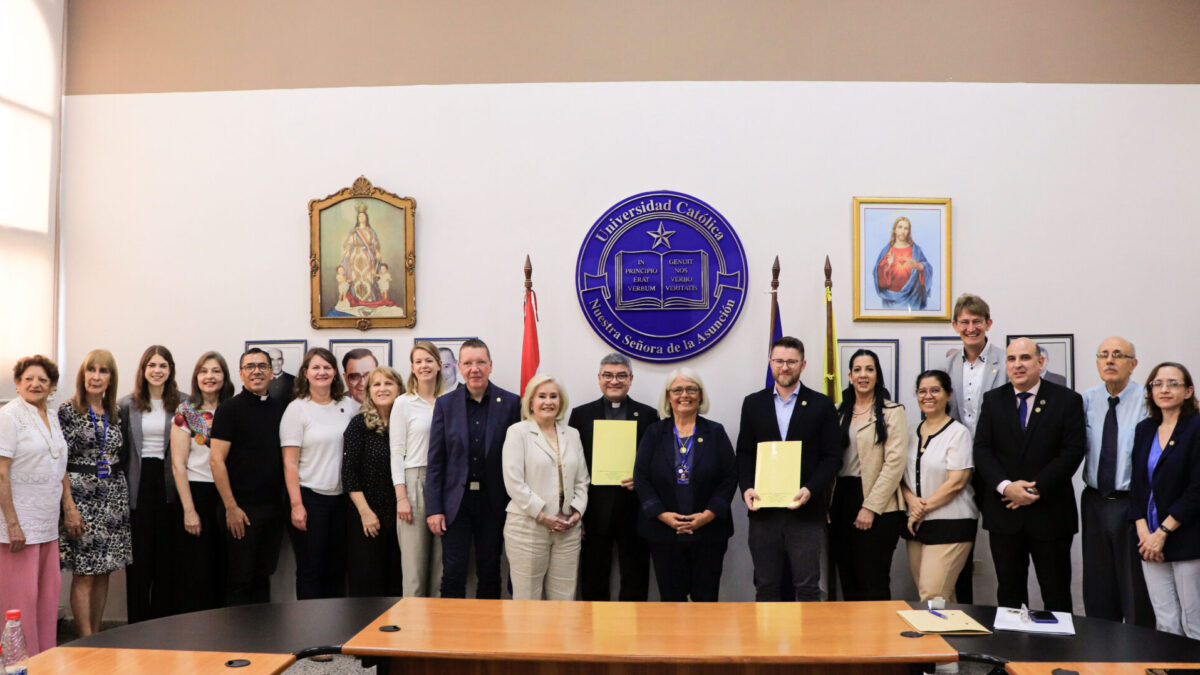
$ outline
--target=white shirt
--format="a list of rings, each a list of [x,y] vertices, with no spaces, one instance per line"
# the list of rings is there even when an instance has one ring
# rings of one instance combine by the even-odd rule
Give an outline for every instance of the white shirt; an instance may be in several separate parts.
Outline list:
[[[961,411],[962,422],[973,435],[977,426],[982,400],[982,381],[987,365],[983,350],[974,362],[967,360],[964,352],[962,363],[963,401],[964,405]]]
[[[405,485],[405,469],[427,466],[428,445],[434,405],[423,399],[415,393],[409,392],[399,397],[394,404],[389,419],[389,440],[391,452],[391,472],[394,485]]]
[[[167,422],[163,401],[159,399],[150,401],[151,411],[141,413],[141,429],[143,441],[141,455],[143,459],[151,458],[158,459],[165,459],[166,440],[164,433]]]
[[[947,480],[949,471],[973,469],[972,438],[969,430],[961,423],[951,420],[949,424],[940,431],[934,429],[926,430],[934,434],[928,438],[924,451],[920,450],[919,425],[910,437],[904,480],[909,489],[922,498],[929,498]],[[961,491],[948,503],[928,513],[924,519],[928,520],[978,518],[979,512],[975,503],[972,485],[969,481]],[[917,464],[919,460],[921,473],[919,483],[917,479]]]
[[[12,496],[17,518],[28,545],[45,543],[57,540],[59,536],[59,522],[62,482],[67,466],[67,445],[56,414],[48,412],[49,429],[42,421],[36,408],[19,397],[0,407],[0,457],[10,458],[12,462],[9,471]],[[7,524],[0,520],[0,543],[10,543]]]
[[[343,434],[350,420],[359,410],[360,404],[347,395],[340,401],[318,404],[307,398],[293,400],[286,409],[280,424],[280,442],[283,447],[295,446],[300,448],[299,461],[299,484],[321,495],[337,495],[342,493],[341,474],[343,451]]]

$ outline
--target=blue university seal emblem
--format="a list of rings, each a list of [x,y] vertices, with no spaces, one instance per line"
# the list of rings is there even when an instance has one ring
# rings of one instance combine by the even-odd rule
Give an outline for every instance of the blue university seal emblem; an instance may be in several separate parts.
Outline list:
[[[597,334],[620,352],[644,361],[669,362],[690,358],[712,347],[726,334],[739,315],[743,304],[747,279],[746,257],[740,240],[728,222],[708,204],[688,195],[667,190],[634,195],[609,208],[588,231],[577,259],[576,288],[582,311]]]

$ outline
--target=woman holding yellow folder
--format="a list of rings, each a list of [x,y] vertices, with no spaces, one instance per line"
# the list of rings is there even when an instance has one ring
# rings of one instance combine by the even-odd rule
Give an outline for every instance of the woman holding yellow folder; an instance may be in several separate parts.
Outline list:
[[[700,416],[710,405],[699,373],[683,366],[669,375],[660,398],[659,413],[663,418],[648,428],[639,445],[634,468],[634,484],[641,507],[638,533],[648,541],[661,599],[668,602],[717,601],[725,551],[733,529],[730,505],[737,483],[736,464],[732,445],[722,425]]]
[[[849,375],[851,384],[844,393],[839,412],[844,448],[843,465],[836,482],[830,512],[830,547],[840,581],[844,600],[890,600],[890,570],[892,557],[905,521],[900,486],[906,459],[907,428],[903,406],[890,400],[880,377],[880,362],[875,352],[860,349],[851,356]]]

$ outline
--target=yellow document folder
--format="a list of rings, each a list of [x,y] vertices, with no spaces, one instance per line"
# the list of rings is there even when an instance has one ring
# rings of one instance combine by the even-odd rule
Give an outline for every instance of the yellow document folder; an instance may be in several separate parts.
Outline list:
[[[800,488],[802,441],[780,441],[778,442],[762,442],[757,445],[757,452],[754,488],[760,499],[757,505],[761,508],[772,508],[787,507],[791,505]]]
[[[637,422],[630,420],[595,420],[593,430],[593,452],[591,472],[591,481],[593,485],[620,485],[622,479],[632,477],[636,454],[637,434]]]
[[[950,634],[955,635],[988,634],[992,632],[961,610],[943,610],[936,610],[943,616],[938,616],[927,610],[903,610],[897,612],[910,626],[922,633]]]

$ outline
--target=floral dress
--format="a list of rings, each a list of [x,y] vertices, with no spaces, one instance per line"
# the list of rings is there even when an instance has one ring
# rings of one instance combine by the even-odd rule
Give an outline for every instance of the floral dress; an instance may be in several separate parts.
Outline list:
[[[78,413],[68,400],[58,410],[59,421],[68,446],[68,475],[74,500],[84,522],[84,531],[80,539],[72,539],[63,532],[59,539],[61,566],[78,575],[100,575],[122,569],[132,561],[128,489],[123,467],[120,462],[123,438],[118,419]],[[95,469],[100,459],[106,460],[111,468],[108,478],[100,478]]]

